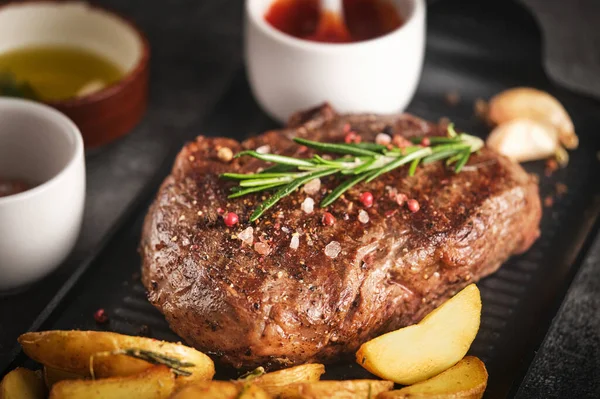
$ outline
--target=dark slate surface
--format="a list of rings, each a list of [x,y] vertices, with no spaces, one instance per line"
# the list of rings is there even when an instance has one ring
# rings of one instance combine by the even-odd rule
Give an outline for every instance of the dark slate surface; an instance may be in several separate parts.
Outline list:
[[[575,2],[566,2],[562,0],[519,0],[530,9],[538,24],[544,38],[544,67],[550,78],[557,83],[577,92],[600,98],[600,57],[598,57],[598,43],[600,39],[600,30],[597,25],[600,20],[600,2],[596,0],[579,0]]]
[[[520,399],[525,398],[600,398],[600,237],[598,237],[590,250],[587,258],[578,272],[554,322],[547,335],[515,397]]]

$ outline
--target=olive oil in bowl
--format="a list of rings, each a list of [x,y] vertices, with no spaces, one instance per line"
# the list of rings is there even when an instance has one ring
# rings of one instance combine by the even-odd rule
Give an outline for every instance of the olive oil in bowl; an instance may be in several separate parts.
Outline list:
[[[58,101],[89,94],[119,81],[124,74],[119,67],[109,60],[88,50],[74,47],[62,46],[37,46],[35,47],[26,47],[8,51],[0,54],[0,74],[10,75],[15,87],[25,87],[32,90],[36,97],[43,101]],[[2,93],[2,87],[0,87],[0,96]]]

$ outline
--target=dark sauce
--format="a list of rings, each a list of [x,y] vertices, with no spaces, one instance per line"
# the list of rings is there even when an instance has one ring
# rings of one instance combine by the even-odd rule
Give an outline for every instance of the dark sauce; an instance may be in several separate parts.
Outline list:
[[[20,193],[28,190],[34,187],[32,185],[22,180],[14,179],[6,179],[0,178],[0,197],[8,196]]]
[[[330,43],[349,43],[373,39],[389,33],[399,28],[403,22],[395,7],[387,0],[343,0],[344,22],[337,15],[327,12],[320,12],[320,0],[275,0],[270,7],[265,16],[266,21],[278,30],[295,37],[307,40]]]

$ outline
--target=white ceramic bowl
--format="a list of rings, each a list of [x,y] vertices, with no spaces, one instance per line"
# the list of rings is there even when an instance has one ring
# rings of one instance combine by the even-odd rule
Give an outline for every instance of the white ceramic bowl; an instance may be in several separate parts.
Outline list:
[[[391,0],[404,21],[402,26],[389,34],[370,40],[346,44],[319,43],[296,38],[279,31],[266,22],[264,16],[273,0],[246,0],[245,15],[245,55],[246,69],[253,94],[263,110],[284,124],[292,113],[327,101],[337,110],[343,112],[358,112],[391,113],[403,111],[413,96],[419,80],[422,67],[425,42],[425,0]]]
[[[79,233],[83,214],[85,194],[85,174],[83,141],[80,132],[73,122],[61,113],[45,105],[29,101],[5,98],[0,98],[0,176],[4,178],[22,179],[39,185],[27,191],[0,198],[0,291],[6,291],[22,287],[46,275],[63,262],[74,246]]]

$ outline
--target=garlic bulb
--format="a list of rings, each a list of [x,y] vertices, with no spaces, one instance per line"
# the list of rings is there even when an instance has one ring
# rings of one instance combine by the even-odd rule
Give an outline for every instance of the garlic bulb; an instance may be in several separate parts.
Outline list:
[[[497,125],[501,125],[509,121],[516,119],[527,118],[547,124],[553,127],[558,133],[558,137],[563,146],[569,149],[573,149],[577,148],[579,140],[574,130],[573,122],[565,109],[557,99],[546,92],[531,88],[521,87],[506,90],[498,94],[489,101],[488,118],[491,122]]]
[[[524,118],[510,120],[503,123],[496,127],[490,134],[486,141],[487,146],[499,153],[509,157],[518,162],[522,162],[545,159],[554,155],[560,147],[559,143],[557,130],[552,126],[535,120]]]

